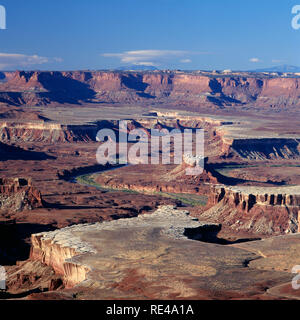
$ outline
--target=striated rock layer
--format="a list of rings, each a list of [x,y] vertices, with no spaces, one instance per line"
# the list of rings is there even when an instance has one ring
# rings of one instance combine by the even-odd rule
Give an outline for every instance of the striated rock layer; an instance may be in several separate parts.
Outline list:
[[[237,187],[221,185],[211,186],[211,193],[208,202],[210,209],[201,215],[202,218],[209,218],[226,224],[237,231],[241,230],[254,233],[269,234],[296,233],[300,231],[299,225],[300,199],[300,191],[299,186],[295,187],[261,187],[241,186]]]
[[[30,179],[29,180],[20,178],[0,178],[0,210],[8,210],[11,212],[16,212],[24,210],[32,210],[33,208],[42,207],[43,203],[41,194],[39,190],[32,186],[32,183]]]
[[[220,107],[233,105],[254,104],[261,106],[283,107],[287,106],[300,105],[299,78],[269,78],[262,75],[234,75],[226,77],[188,73],[166,72],[121,72],[99,71],[48,72],[40,71],[31,72],[17,71],[17,72],[4,72],[5,79],[0,84],[0,102],[15,105],[25,104],[30,105],[61,104],[65,103],[76,104],[84,102],[130,103],[147,101],[154,102],[167,102],[171,104],[184,104],[192,106],[216,106]]]
[[[70,287],[85,280],[87,272],[90,270],[88,267],[72,262],[72,257],[85,253],[95,253],[95,251],[87,245],[81,242],[80,238],[74,237],[71,232],[75,229],[70,227],[62,230],[54,231],[49,233],[45,233],[32,235],[32,246],[30,256],[30,260],[37,260],[53,268],[58,275],[63,275],[66,287]]]
[[[8,122],[0,122],[0,141],[5,142],[43,142],[47,143],[68,142],[75,142],[80,141],[84,142],[95,141],[98,130],[97,126],[92,124],[90,125],[62,125],[57,123],[37,122],[30,122],[24,123],[12,121]]]

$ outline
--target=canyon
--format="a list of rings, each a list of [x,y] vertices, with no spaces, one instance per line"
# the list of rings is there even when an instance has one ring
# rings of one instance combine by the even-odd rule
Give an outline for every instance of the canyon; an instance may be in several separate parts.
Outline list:
[[[40,71],[0,72],[0,227],[1,232],[0,260],[7,273],[7,289],[0,297],[7,299],[232,299],[299,299],[299,295],[291,289],[291,267],[299,263],[297,254],[292,254],[298,247],[300,200],[300,130],[298,77],[250,73],[224,75],[201,72],[159,71],[145,72],[93,71],[52,72]],[[100,144],[96,137],[100,129],[111,129],[118,137],[120,119],[128,122],[127,134],[131,129],[140,128],[150,137],[152,129],[204,130],[204,172],[199,175],[186,176],[186,170],[196,165],[193,157],[184,155],[182,164],[140,164],[124,166],[100,165],[96,159],[96,152]],[[174,153],[173,141],[171,145],[171,159]]]
[[[285,256],[285,263],[277,264],[278,260],[270,251],[270,244],[265,245],[258,241],[223,246],[209,243],[221,229],[221,225],[209,223],[190,217],[188,211],[171,206],[163,206],[153,213],[130,219],[121,219],[116,221],[84,225],[79,225],[52,232],[33,235],[31,259],[41,261],[51,266],[64,277],[65,290],[61,292],[44,292],[43,297],[48,299],[57,295],[69,299],[74,293],[82,299],[188,299],[241,299],[245,298],[273,300],[275,291],[278,299],[287,297],[288,286],[291,276],[286,271],[291,266],[299,261],[299,257],[292,256],[285,250],[286,245],[293,244],[295,250],[299,245],[298,237],[288,238],[275,249],[281,253],[280,261]],[[298,294],[295,290],[291,297],[298,299]],[[285,290],[279,289],[284,284]],[[34,293],[30,298],[35,299]],[[259,249],[263,250],[264,254]]]
[[[10,105],[43,105],[66,104],[93,103],[136,104],[140,103],[147,104],[163,104],[175,107],[179,105],[184,105],[186,109],[194,110],[206,108],[211,108],[215,109],[233,106],[255,105],[261,107],[284,108],[290,108],[299,106],[299,82],[298,78],[271,77],[264,74],[258,74],[254,75],[250,73],[241,75],[236,74],[219,75],[165,71],[143,72],[93,71],[77,71],[59,72],[35,71],[31,72],[17,71],[15,72],[2,72],[0,86],[0,102]]]

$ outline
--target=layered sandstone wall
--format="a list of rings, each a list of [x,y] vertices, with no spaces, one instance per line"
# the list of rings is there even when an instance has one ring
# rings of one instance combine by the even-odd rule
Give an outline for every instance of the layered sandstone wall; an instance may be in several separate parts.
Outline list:
[[[65,72],[24,72],[18,71],[13,73],[5,72],[6,80],[0,83],[0,102],[17,105],[25,103],[35,105],[54,103],[77,103],[81,101],[132,103],[145,100],[158,101],[167,101],[171,103],[188,103],[195,106],[215,106],[238,105],[249,103],[265,106],[273,106],[300,105],[299,78],[267,78],[263,76],[240,76],[216,77],[193,74],[182,74],[167,72],[140,73],[136,72],[83,71]]]
[[[60,142],[73,142],[82,141],[86,142],[91,141],[96,141],[96,137],[98,130],[97,125],[63,125],[56,123],[50,123],[38,121],[34,122],[28,122],[24,123],[12,121],[7,122],[5,121],[0,123],[0,141],[5,142],[16,142],[20,141],[25,142],[47,142],[51,143]]]
[[[216,136],[220,141],[221,152],[226,156],[237,156],[244,159],[257,161],[260,160],[296,159],[300,159],[300,138],[299,134],[285,135],[281,137],[271,132],[262,132],[260,137],[255,130],[250,127],[245,130],[239,128],[236,124],[228,125],[223,124],[216,126],[214,132]]]
[[[30,179],[14,178],[10,179],[4,178],[0,178],[0,210],[7,210],[11,212],[16,212],[24,210],[31,210],[38,207],[42,207],[43,203],[42,196],[39,190],[33,187]]]
[[[236,207],[241,205],[244,210],[249,211],[253,208],[254,205],[277,206],[283,206],[300,207],[300,191],[299,187],[291,187],[273,188],[273,191],[272,188],[252,187],[239,187],[219,186],[215,186],[214,191],[212,197],[212,202],[215,204],[223,200],[227,201]]]
[[[247,186],[234,187],[221,185],[211,186],[211,191],[208,202],[209,209],[206,214],[215,215],[222,221],[225,221],[236,230],[244,230],[272,234],[293,233],[300,232],[299,217],[300,219],[300,191],[299,187],[271,187],[267,188],[261,187],[245,187]]]
[[[86,275],[90,270],[88,267],[73,261],[72,258],[81,254],[90,253],[95,253],[95,250],[88,245],[84,243],[77,237],[71,233],[72,228],[66,228],[61,231],[59,230],[47,233],[35,234],[32,235],[31,240],[32,245],[31,248],[30,259],[34,261],[39,261],[53,268],[57,274],[62,275],[64,279],[64,284],[66,288],[71,287],[85,280],[86,279]]]
[[[0,141],[7,143],[8,142],[45,142],[49,143],[62,142],[83,142],[96,141],[98,130],[110,128],[117,132],[119,129],[119,122],[115,120],[103,120],[92,123],[79,125],[75,124],[69,125],[61,124],[56,122],[39,120],[33,121],[29,120],[23,121],[17,119],[0,121]],[[128,130],[132,130],[136,128],[142,128],[150,135],[152,129],[166,129],[171,131],[171,128],[182,130],[186,128],[202,128],[208,132],[212,133],[215,127],[213,126],[220,126],[223,121],[214,121],[211,119],[203,117],[196,117],[192,118],[188,117],[183,117],[179,119],[175,118],[169,118],[167,119],[162,117],[160,118],[144,118],[133,120],[127,120]]]
[[[237,152],[239,156],[246,159],[253,160],[263,160],[286,159],[296,159],[300,157],[300,146],[299,139],[287,138],[263,138],[259,139],[251,138],[249,139],[234,139],[230,146],[231,150]]]

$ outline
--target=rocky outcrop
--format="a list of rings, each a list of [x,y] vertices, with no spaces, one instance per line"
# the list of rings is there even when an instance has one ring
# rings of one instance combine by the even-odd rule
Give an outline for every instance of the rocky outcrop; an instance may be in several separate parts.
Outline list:
[[[28,104],[32,105],[61,104],[65,103],[76,104],[84,102],[133,103],[144,101],[153,103],[158,102],[167,102],[171,105],[184,105],[194,107],[219,107],[235,105],[252,104],[263,106],[282,107],[287,106],[300,105],[299,78],[272,78],[261,75],[235,75],[223,77],[210,75],[209,76],[193,73],[161,72],[126,72],[92,71],[54,72],[30,72],[18,71],[13,73],[5,72],[5,79],[0,84],[0,102],[15,105]]]
[[[40,299],[59,299],[99,300],[122,299],[133,300],[144,299],[155,300],[166,300],[232,299],[275,299],[267,294],[267,289],[291,282],[293,276],[290,272],[292,266],[296,265],[299,259],[297,254],[299,247],[298,236],[288,236],[272,238],[260,241],[223,245],[207,242],[203,235],[211,233],[218,233],[221,225],[198,221],[187,214],[186,210],[177,210],[172,207],[162,207],[156,212],[130,219],[122,219],[114,221],[87,225],[78,225],[52,233],[44,233],[34,238],[33,245],[36,252],[42,252],[37,256],[38,260],[50,254],[51,248],[58,254],[54,246],[61,246],[60,255],[70,247],[78,250],[80,246],[92,248],[92,251],[82,252],[66,261],[90,268],[85,279],[72,288],[55,292],[47,292],[29,298]],[[56,261],[63,261],[56,256]],[[190,239],[202,240],[196,242]],[[65,282],[69,278],[65,276]]]
[[[252,209],[254,205],[279,206],[300,207],[300,187],[294,187],[268,188],[264,189],[260,187],[241,187],[217,186],[214,188],[213,201],[215,203],[217,203],[224,199],[229,202],[236,207],[241,205],[242,209],[248,212]]]
[[[182,210],[178,210],[172,206],[162,206],[155,212],[149,215],[141,215],[135,218],[127,219],[121,219],[113,221],[93,224],[76,225],[51,232],[46,232],[32,235],[32,244],[30,258],[32,260],[39,261],[53,268],[57,274],[63,275],[65,287],[71,287],[82,282],[88,278],[87,274],[93,269],[91,267],[80,262],[80,259],[86,257],[86,255],[94,255],[101,256],[101,252],[97,250],[89,243],[81,239],[81,235],[92,233],[100,235],[106,232],[133,228],[133,230],[141,230],[149,228],[156,230],[160,230],[159,233],[168,238],[180,240],[189,238],[200,240],[215,236],[221,229],[221,225],[212,223],[201,222],[196,219],[189,216],[189,212]]]
[[[38,293],[46,291],[53,291],[59,289],[63,289],[63,284],[62,280],[59,275],[55,274],[54,270],[50,267],[45,265],[38,261],[33,261],[28,260],[19,262],[15,265],[6,267],[6,293],[4,294],[2,299],[5,298],[9,299],[15,296],[26,296],[34,292]]]
[[[41,194],[39,190],[32,186],[32,183],[30,179],[29,180],[21,178],[14,178],[10,179],[6,178],[0,178],[0,210],[2,211],[17,212],[25,210],[31,210],[38,207],[42,207],[43,203]]]
[[[43,122],[36,121],[38,122],[29,122],[25,123],[17,122],[0,122],[0,141],[5,142],[45,142],[49,143],[64,142],[75,142],[82,141],[84,142],[95,141],[98,130],[97,125],[63,125],[56,123],[51,123]]]
[[[195,155],[195,156],[189,153],[185,153],[183,156],[183,162],[189,166],[191,167],[195,167],[195,166],[203,168],[204,166],[204,157],[200,155]]]
[[[300,146],[299,139],[287,138],[265,138],[257,139],[251,138],[253,139],[234,139],[231,144],[230,149],[231,152],[238,154],[241,158],[251,160],[265,160],[288,159],[296,159],[300,157]]]
[[[52,121],[45,120],[17,119],[7,119],[0,121],[0,142],[8,143],[21,142],[43,142],[47,143],[66,142],[91,142],[96,141],[98,131],[102,129],[111,129],[118,133],[119,129],[119,122],[116,120],[108,120],[96,121],[93,123],[78,125],[76,124],[68,125]],[[150,138],[151,129],[155,129],[159,130],[175,128],[183,131],[186,128],[201,128],[212,131],[213,129],[213,125],[218,126],[222,124],[222,121],[210,122],[210,118],[199,117],[195,117],[192,119],[182,117],[182,119],[173,118],[167,119],[162,118],[127,120],[128,131],[138,128],[143,128],[148,134]],[[1,115],[15,116],[15,114],[10,114],[8,110]],[[18,118],[22,116],[22,114],[17,114]]]
[[[32,235],[32,244],[30,256],[30,259],[39,261],[53,268],[57,274],[64,276],[64,283],[66,287],[71,287],[85,280],[86,278],[86,274],[91,270],[87,267],[73,262],[72,259],[75,256],[86,253],[92,253],[96,252],[92,248],[85,244],[77,237],[71,233],[72,228],[64,228],[66,229],[51,232],[49,233],[36,234]]]
[[[203,214],[203,217],[210,216],[221,222],[225,222],[235,230],[243,230],[258,233],[275,234],[292,233],[296,233],[300,231],[299,225],[300,201],[300,191],[299,187],[251,187],[245,186],[235,187],[219,185],[212,187],[208,203],[211,208]]]

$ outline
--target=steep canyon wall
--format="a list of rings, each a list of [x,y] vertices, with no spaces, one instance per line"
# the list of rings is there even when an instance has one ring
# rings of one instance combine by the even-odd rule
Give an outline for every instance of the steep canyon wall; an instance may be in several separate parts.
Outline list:
[[[62,104],[66,103],[73,104],[91,102],[104,103],[132,103],[141,102],[179,104],[202,107],[209,106],[220,107],[234,105],[253,104],[261,106],[283,107],[287,106],[300,105],[300,91],[298,78],[282,78],[278,77],[270,78],[262,75],[248,76],[210,76],[188,73],[164,72],[121,72],[97,71],[49,72],[30,72],[19,71],[15,72],[3,72],[4,78],[0,83],[0,102],[13,105],[20,105],[24,104],[33,105]]]

